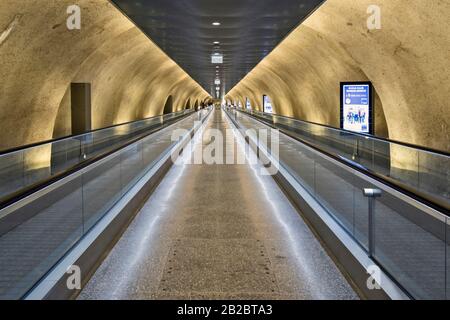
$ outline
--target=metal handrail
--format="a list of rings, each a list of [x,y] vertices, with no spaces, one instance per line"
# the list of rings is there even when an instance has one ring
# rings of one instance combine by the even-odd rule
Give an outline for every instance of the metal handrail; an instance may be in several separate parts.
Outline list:
[[[365,174],[370,177],[383,183],[400,192],[442,213],[447,216],[450,216],[450,203],[442,201],[439,198],[423,192],[416,188],[413,188],[407,184],[395,179],[390,178],[374,171],[366,167],[336,154],[331,153],[298,137],[298,135],[293,134],[284,129],[280,130],[293,139],[298,141],[344,164]],[[235,109],[252,117],[261,122],[274,128],[279,129],[275,125],[267,123],[265,118],[261,119],[259,115],[240,108]],[[340,129],[333,128],[338,131]],[[375,137],[367,136],[373,138]]]
[[[148,131],[143,134],[141,133],[120,145],[106,151],[100,154],[91,157],[73,165],[55,174],[50,175],[48,178],[42,179],[32,184],[26,186],[0,199],[0,210],[42,189],[59,180],[112,154],[144,138],[149,135],[161,130],[171,124],[176,120],[179,120],[193,113],[194,111],[183,110],[183,111],[173,113],[162,116],[159,116],[127,123],[127,124],[147,121],[150,119],[171,115],[175,116],[162,123],[158,128]],[[12,152],[17,152],[43,145],[58,141],[75,137],[82,137],[91,134],[92,132],[96,132],[120,126],[119,124],[111,127],[90,131],[90,132],[68,138],[53,140],[49,143],[42,142],[30,147],[25,147],[20,150],[16,150]]]
[[[91,130],[81,134],[69,135],[57,138],[40,141],[11,148],[0,150],[0,156],[1,156],[30,148],[32,148],[47,144],[75,138],[75,139],[91,133],[98,132],[109,129],[131,124],[148,121],[153,119],[160,118],[165,116],[190,113],[195,111],[192,109],[188,109],[179,111],[167,114],[159,115],[137,120],[122,123],[100,128]]]
[[[282,115],[265,113],[265,112],[254,110],[249,110],[242,108],[235,108],[242,112],[249,114],[255,114],[265,116],[273,116],[290,120],[297,122],[318,126],[333,130],[337,132],[342,132],[344,133],[371,139],[404,146],[410,148],[437,154],[443,156],[450,157],[450,153],[444,150],[440,150],[410,143],[381,137],[375,136],[368,134],[355,132],[344,129],[337,128],[329,125],[299,119],[292,117]]]

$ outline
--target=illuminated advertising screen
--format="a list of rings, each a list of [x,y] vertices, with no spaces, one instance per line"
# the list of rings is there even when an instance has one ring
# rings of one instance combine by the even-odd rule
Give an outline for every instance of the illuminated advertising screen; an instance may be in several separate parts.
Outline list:
[[[246,107],[249,111],[251,108],[251,103],[249,99],[247,97],[246,100]]]
[[[356,82],[354,83],[341,83],[341,128],[350,131],[360,133],[373,134],[373,121],[372,84],[369,82]]]
[[[271,100],[270,99],[267,95],[264,95],[263,98],[263,111],[266,113],[272,114],[273,113],[273,109]]]

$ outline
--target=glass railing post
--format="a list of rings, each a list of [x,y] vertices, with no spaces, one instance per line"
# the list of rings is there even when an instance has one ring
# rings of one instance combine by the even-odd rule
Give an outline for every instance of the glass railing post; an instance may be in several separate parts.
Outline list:
[[[21,161],[22,167],[21,165],[22,170],[21,175],[21,185],[22,187],[26,186],[26,171],[25,156],[25,152],[23,151],[21,151]]]
[[[317,196],[317,155],[313,154],[313,185],[312,187],[313,191],[313,195],[316,196]]]
[[[370,188],[364,188],[363,191],[364,196],[368,198],[368,239],[369,257],[373,258],[375,251],[375,216],[374,218],[375,210],[375,204],[376,198],[381,197],[382,192],[378,189]]]
[[[444,262],[445,268],[445,296],[447,300],[450,300],[450,218],[446,216],[445,221],[445,264]]]
[[[360,152],[359,139],[355,139],[354,149],[353,151],[352,160],[357,161],[359,164],[360,158]]]

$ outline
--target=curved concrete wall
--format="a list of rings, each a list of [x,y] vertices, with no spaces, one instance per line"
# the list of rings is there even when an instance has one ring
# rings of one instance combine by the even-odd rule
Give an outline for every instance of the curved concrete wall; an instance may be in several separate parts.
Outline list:
[[[88,82],[92,84],[92,113],[93,127],[97,128],[161,114],[168,96],[173,95],[173,111],[183,109],[188,99],[192,101],[206,99],[210,95],[205,91],[112,5],[106,0],[28,0],[24,1],[2,0],[0,4],[0,150],[66,135],[71,134],[70,97],[70,82]],[[66,26],[67,8],[75,3],[81,7],[81,30],[70,31]]]
[[[300,26],[296,29],[270,54],[235,87],[227,95],[227,99],[240,101],[245,107],[245,98],[249,97],[254,108],[261,109],[263,94],[269,95],[273,102],[275,113],[339,127],[339,81],[372,81],[378,96],[376,100],[376,134],[398,140],[443,150],[450,151],[450,72],[450,34],[447,29],[450,15],[450,2],[446,0],[375,0],[328,0]],[[382,26],[380,30],[369,30],[367,26],[368,7],[373,4],[380,5]]]

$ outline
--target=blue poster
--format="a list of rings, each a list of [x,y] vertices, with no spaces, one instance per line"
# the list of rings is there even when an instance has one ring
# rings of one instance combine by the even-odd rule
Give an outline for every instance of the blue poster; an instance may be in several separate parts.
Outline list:
[[[264,95],[263,98],[263,109],[265,113],[273,114],[273,109],[272,104],[270,98],[266,95]]]
[[[248,110],[252,109],[250,100],[247,98],[246,99],[246,107]]]
[[[356,84],[354,85],[343,85],[343,129],[360,133],[371,133],[370,122],[371,124],[370,117],[370,85],[366,84]]]

